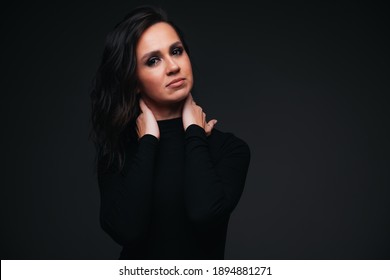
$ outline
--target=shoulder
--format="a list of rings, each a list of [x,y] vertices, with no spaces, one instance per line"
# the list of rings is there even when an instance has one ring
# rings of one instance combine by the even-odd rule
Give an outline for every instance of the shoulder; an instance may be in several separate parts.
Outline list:
[[[241,155],[249,159],[250,155],[250,148],[246,141],[231,132],[225,132],[214,128],[210,136],[208,136],[208,139],[211,150],[212,148],[216,152],[225,154],[228,153],[232,153],[237,155]]]

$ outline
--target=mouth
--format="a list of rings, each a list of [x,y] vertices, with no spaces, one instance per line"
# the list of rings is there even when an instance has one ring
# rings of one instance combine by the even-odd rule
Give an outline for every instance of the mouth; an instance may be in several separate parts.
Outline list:
[[[170,82],[166,85],[166,87],[175,88],[181,86],[184,82],[185,78],[177,78],[179,79],[175,79]]]

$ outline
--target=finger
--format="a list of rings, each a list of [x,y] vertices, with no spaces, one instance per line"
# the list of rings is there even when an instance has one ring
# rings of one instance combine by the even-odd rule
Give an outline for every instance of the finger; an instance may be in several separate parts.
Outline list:
[[[139,102],[141,110],[144,111],[148,108],[147,107],[143,99],[141,97],[139,101]]]
[[[192,99],[191,92],[187,97],[185,101],[185,105],[190,105],[192,101]]]
[[[212,130],[218,121],[216,119],[212,119],[214,120],[210,120],[207,124],[209,128],[210,126]]]
[[[140,124],[138,118],[137,119],[135,129],[139,139],[140,133],[140,129],[139,128]]]
[[[194,101],[191,91],[189,94],[190,101],[191,103],[196,105],[195,99]]]
[[[210,120],[206,125],[206,126],[205,130],[206,134],[210,134],[212,130],[217,122],[217,120],[213,119],[214,120]]]

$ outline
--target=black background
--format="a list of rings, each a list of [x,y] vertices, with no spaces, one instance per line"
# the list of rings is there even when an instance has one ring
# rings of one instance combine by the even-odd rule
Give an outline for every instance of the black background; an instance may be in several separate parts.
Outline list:
[[[386,10],[372,2],[330,3],[279,2],[235,1],[231,3],[190,1],[72,1],[61,1],[45,3],[19,1],[1,8],[1,106],[2,123],[1,228],[1,259],[117,259],[121,248],[101,230],[98,219],[99,197],[97,182],[93,169],[94,147],[88,139],[90,106],[89,93],[90,83],[99,63],[106,34],[130,9],[141,3],[156,3],[167,10],[169,17],[183,29],[191,50],[195,79],[195,98],[210,118],[218,118],[217,129],[232,132],[249,144],[252,154],[246,187],[240,202],[231,218],[226,248],[227,259],[390,259],[389,148],[389,70],[389,41]]]

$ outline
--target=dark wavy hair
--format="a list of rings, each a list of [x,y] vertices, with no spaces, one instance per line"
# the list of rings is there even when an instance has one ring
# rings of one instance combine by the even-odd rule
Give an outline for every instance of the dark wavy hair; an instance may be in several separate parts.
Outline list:
[[[120,22],[116,24],[112,31],[108,33],[105,43],[100,65],[93,79],[90,95],[92,105],[90,138],[94,143],[96,148],[97,154],[96,160],[99,161],[104,158],[105,166],[105,170],[115,165],[119,171],[123,168],[125,157],[125,144],[129,141],[136,139],[137,135],[136,130],[136,120],[140,113],[139,102],[139,96],[136,92],[138,81],[136,74],[137,61],[136,58],[136,47],[140,37],[146,29],[155,24],[161,22],[165,22],[171,25],[176,31],[183,44],[185,50],[189,55],[189,50],[181,30],[172,22],[168,19],[167,14],[162,8],[151,5],[143,5],[137,7],[127,14]]]

